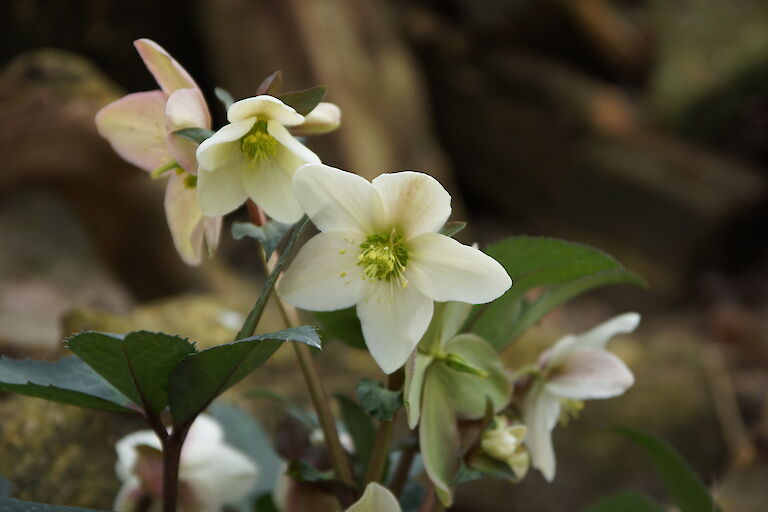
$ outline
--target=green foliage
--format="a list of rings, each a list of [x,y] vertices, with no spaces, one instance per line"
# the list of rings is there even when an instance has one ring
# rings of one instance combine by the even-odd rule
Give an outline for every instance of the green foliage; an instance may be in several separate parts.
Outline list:
[[[403,405],[403,391],[393,391],[385,389],[379,382],[369,379],[362,379],[358,384],[356,388],[356,393],[359,405],[368,415],[379,420],[386,421],[391,421],[394,417],[396,413]]]
[[[362,408],[354,400],[342,395],[336,395],[341,408],[341,416],[347,431],[351,436],[355,446],[356,452],[354,455],[358,468],[362,474],[368,466],[375,440],[376,434],[375,428],[370,418]]]
[[[467,223],[463,221],[452,221],[444,224],[440,230],[439,233],[447,236],[452,237],[461,231],[466,227]]]
[[[271,220],[263,226],[258,226],[249,222],[233,222],[231,230],[232,236],[237,240],[247,236],[256,239],[264,249],[267,259],[269,259],[274,251],[279,245],[284,236],[293,226],[289,224],[284,224],[274,220]]]
[[[651,458],[670,498],[679,508],[681,512],[716,512],[720,511],[701,480],[688,464],[668,442],[642,431],[622,427],[613,429],[623,435],[641,447]]]
[[[272,495],[271,493],[262,495],[255,500],[252,507],[253,512],[280,512],[278,508],[274,504]]]
[[[324,312],[315,312],[315,316],[323,332],[329,337],[339,340],[353,348],[366,350],[365,340],[362,331],[361,325],[356,313],[356,309],[354,306],[349,308],[339,310]]]
[[[316,86],[311,88],[300,90],[278,95],[277,98],[293,108],[300,114],[305,116],[311,112],[323,99],[326,90],[324,86]]]
[[[333,471],[321,471],[304,461],[298,460],[293,460],[289,462],[286,472],[292,479],[301,482],[320,482],[333,481],[334,479]]]
[[[283,80],[282,77],[282,72],[278,70],[263,80],[256,90],[257,94],[266,94],[276,96],[281,92]]]
[[[215,87],[214,92],[216,96],[223,105],[225,110],[228,110],[230,106],[234,103],[234,99],[229,91],[221,87]]]
[[[83,361],[75,357],[69,357],[53,362],[0,358],[0,389],[24,395],[82,407],[120,412],[136,412],[128,407],[130,400],[113,387]]]
[[[624,491],[605,498],[595,505],[587,509],[586,512],[664,512],[663,508],[645,496],[641,494],[630,491]]]
[[[258,335],[227,344],[218,346],[193,354],[182,361],[171,373],[168,390],[171,415],[175,425],[182,425],[190,422],[220,394],[241,380],[269,359],[274,352],[286,341],[300,342],[315,347],[320,347],[320,340],[314,327],[303,326],[270,333]]]
[[[486,252],[501,263],[514,281],[514,285],[500,298],[490,304],[476,306],[465,325],[466,329],[487,340],[498,349],[502,349],[517,338],[544,315],[559,305],[576,296],[592,289],[610,284],[624,283],[647,286],[642,277],[635,273],[627,270],[616,260],[602,251],[583,245],[551,238],[521,236],[506,239],[487,248]],[[538,297],[529,301],[525,293],[538,288],[544,289]]]
[[[200,143],[212,136],[215,132],[213,130],[201,128],[187,128],[179,130],[173,132],[174,135],[199,143]]]
[[[161,333],[138,331],[121,336],[95,332],[85,332],[74,335],[67,341],[69,349],[98,373],[113,386],[135,403],[154,413],[160,413],[168,404],[167,386],[170,374],[181,360],[195,352],[194,345],[182,338]]]

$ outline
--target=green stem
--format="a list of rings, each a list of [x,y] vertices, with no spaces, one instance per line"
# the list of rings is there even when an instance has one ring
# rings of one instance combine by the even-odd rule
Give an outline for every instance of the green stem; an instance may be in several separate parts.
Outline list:
[[[390,421],[380,420],[371,455],[365,477],[365,485],[372,482],[380,482],[383,478],[388,458],[389,450],[394,424],[398,410]],[[401,390],[404,379],[404,371],[401,369],[388,377],[387,388],[392,391]]]
[[[175,428],[173,433],[164,440],[163,445],[163,512],[177,512],[178,490],[179,484],[178,479],[180,464],[180,459],[182,447],[186,436],[187,428],[177,431]]]
[[[389,486],[392,493],[399,498],[406,483],[417,451],[417,444],[415,442],[405,447],[401,452],[400,458]]]

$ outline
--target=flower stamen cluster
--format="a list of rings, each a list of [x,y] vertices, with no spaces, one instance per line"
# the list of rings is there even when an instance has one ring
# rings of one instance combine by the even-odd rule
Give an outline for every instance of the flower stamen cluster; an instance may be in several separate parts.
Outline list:
[[[408,281],[405,276],[405,268],[409,258],[407,250],[403,242],[403,236],[398,234],[393,228],[392,233],[383,235],[378,234],[368,236],[360,246],[362,250],[358,256],[358,263],[363,269],[365,276],[371,279],[389,281],[395,278],[403,288],[407,287]]]
[[[277,152],[277,140],[267,132],[267,122],[263,120],[257,120],[254,124],[250,131],[240,139],[240,147],[242,151],[250,160],[250,166],[252,167],[260,161],[274,157]]]

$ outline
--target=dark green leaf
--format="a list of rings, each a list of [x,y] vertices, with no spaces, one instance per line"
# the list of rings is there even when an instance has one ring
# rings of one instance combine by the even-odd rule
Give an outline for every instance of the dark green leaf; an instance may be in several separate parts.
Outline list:
[[[180,361],[195,352],[194,345],[182,338],[161,333],[138,331],[121,336],[95,332],[78,333],[67,340],[68,346],[71,350],[118,390],[134,402],[155,413],[162,411],[168,403],[167,385],[170,374]]]
[[[641,494],[630,491],[624,491],[603,499],[595,505],[587,509],[586,512],[664,512],[664,508],[655,503],[647,497]]]
[[[175,425],[184,425],[191,421],[219,395],[245,377],[268,360],[284,341],[300,342],[315,347],[320,347],[320,340],[314,328],[308,325],[275,332],[258,335],[234,342],[214,347],[191,355],[178,364],[171,374],[168,391],[171,414]]]
[[[90,509],[75,507],[62,506],[30,502],[7,498],[0,498],[0,511],[3,512],[101,512],[94,509]]]
[[[338,310],[323,312],[314,312],[322,330],[327,336],[341,341],[351,347],[364,350],[366,349],[365,341],[359,319],[357,316],[355,307]]]
[[[366,413],[354,400],[342,395],[336,395],[341,407],[341,416],[347,431],[352,438],[355,448],[355,460],[361,475],[368,466],[376,435],[376,430],[370,418]]]
[[[287,93],[276,96],[283,102],[292,107],[300,114],[305,116],[311,112],[322,100],[325,94],[325,86],[316,86],[311,88]]]
[[[670,498],[679,508],[681,512],[716,512],[720,510],[711,497],[703,482],[688,464],[669,443],[648,433],[633,429],[620,427],[613,429],[623,435],[641,447],[651,458]]]
[[[274,220],[270,220],[265,226],[258,226],[249,222],[234,222],[231,229],[232,235],[236,240],[246,237],[251,237],[256,239],[264,249],[268,260],[274,251],[279,245],[284,236],[293,226],[289,224],[284,224]]]
[[[446,236],[452,237],[461,231],[466,227],[467,223],[463,221],[454,221],[452,222],[448,222],[443,225],[439,232],[440,233]]]
[[[272,272],[265,283],[259,296],[254,306],[249,313],[236,337],[236,340],[241,340],[253,334],[259,321],[271,293],[276,283],[278,277],[286,265],[292,250],[302,232],[310,222],[308,216],[304,215],[301,220],[296,223],[287,240],[282,253]]]
[[[69,357],[53,362],[0,358],[0,389],[25,395],[82,407],[121,412],[137,412],[129,408],[130,400],[113,387],[83,361],[75,357]]]
[[[226,442],[247,455],[254,461],[258,463],[259,471],[259,478],[245,499],[252,500],[258,496],[272,491],[281,473],[283,461],[273,449],[272,440],[255,418],[236,407],[222,401],[215,401],[209,409],[209,413],[223,426]]]
[[[306,462],[299,460],[291,460],[288,465],[286,472],[293,479],[300,482],[321,482],[334,480],[334,476],[332,471],[321,471]]]
[[[282,74],[280,70],[278,70],[263,80],[256,90],[257,95],[266,94],[276,96],[279,94],[282,88]]]
[[[476,306],[465,325],[468,330],[487,340],[500,350],[513,341],[545,314],[569,299],[594,288],[611,284],[624,283],[645,286],[645,282],[638,274],[628,271],[615,259],[599,250],[583,245],[550,238],[525,236],[509,238],[489,247],[486,252],[501,263],[514,281],[514,285],[500,298],[490,304]],[[536,299],[529,302],[525,296],[527,292],[539,288],[545,289]]]
[[[235,102],[230,92],[225,89],[217,86],[214,90],[215,95],[224,106],[225,110],[228,110],[230,106]]]
[[[212,130],[201,128],[187,128],[179,130],[173,132],[174,135],[199,143],[211,137],[215,132]]]
[[[309,412],[287,399],[267,389],[258,389],[248,393],[248,397],[258,398],[262,398],[270,400],[281,406],[285,413],[295,418],[310,429],[315,429],[319,427],[316,419]]]
[[[379,382],[369,379],[362,379],[358,384],[356,388],[356,395],[361,408],[370,416],[379,420],[386,421],[390,421],[394,418],[395,414],[403,405],[403,391],[391,391],[384,388]]]
[[[264,494],[260,496],[254,501],[253,508],[253,512],[280,512],[273,502],[272,493],[268,494]]]

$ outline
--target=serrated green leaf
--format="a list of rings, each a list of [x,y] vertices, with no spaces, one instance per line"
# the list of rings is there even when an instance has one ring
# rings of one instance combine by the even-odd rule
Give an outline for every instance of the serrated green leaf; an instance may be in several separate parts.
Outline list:
[[[294,226],[290,224],[284,224],[274,220],[270,220],[265,226],[258,226],[249,222],[233,222],[231,232],[234,239],[238,240],[246,236],[256,239],[264,249],[267,259],[269,259],[274,251],[279,245],[284,236]]]
[[[137,412],[129,408],[130,400],[112,386],[83,361],[75,357],[67,357],[53,362],[0,358],[0,389],[24,395],[82,407],[120,412]]]
[[[564,302],[580,294],[600,286],[622,283],[645,286],[645,282],[641,276],[624,268],[619,262],[604,252],[584,245],[551,238],[522,236],[509,238],[487,248],[486,252],[501,263],[514,281],[513,286],[500,298],[489,304],[476,306],[465,325],[466,329],[487,340],[498,349],[502,349],[518,337],[545,314]],[[525,298],[526,293],[539,287],[546,290],[530,303]]]
[[[225,89],[221,87],[215,87],[214,92],[217,98],[223,105],[225,110],[228,110],[230,106],[234,103],[234,99],[230,92]]]
[[[466,227],[467,223],[463,221],[453,221],[445,223],[439,231],[440,234],[447,236],[452,237],[461,231]]]
[[[179,130],[173,132],[174,135],[193,141],[198,143],[198,144],[211,137],[215,133],[213,130],[201,128],[187,128]]]
[[[376,435],[376,430],[370,418],[362,408],[353,400],[343,395],[336,395],[341,408],[341,416],[347,431],[352,438],[355,448],[355,460],[361,475],[368,466]]]
[[[327,336],[340,341],[353,348],[366,350],[365,340],[362,331],[361,325],[356,313],[356,307],[352,307],[339,310],[323,312],[315,312],[315,316],[322,330]]]
[[[257,335],[234,342],[214,347],[194,354],[181,361],[171,373],[168,392],[171,415],[176,426],[184,425],[191,421],[219,395],[245,377],[268,360],[284,341],[290,341],[302,343],[320,348],[320,339],[315,329],[309,326],[302,326],[270,333]]]
[[[664,512],[664,508],[654,502],[644,495],[630,491],[624,491],[603,499],[595,505],[588,508],[585,512]]]
[[[138,331],[121,336],[106,333],[90,332],[78,333],[67,340],[68,348],[118,390],[134,402],[154,413],[160,413],[168,404],[167,386],[170,374],[180,361],[195,352],[194,345],[182,338],[162,333]]]
[[[278,70],[263,80],[256,90],[257,95],[266,94],[276,96],[281,92],[283,79],[282,78],[282,72]]]
[[[276,96],[283,102],[292,107],[300,114],[305,116],[311,112],[323,99],[326,90],[324,86],[315,86],[315,87],[283,94]]]
[[[0,498],[0,511],[3,512],[107,512],[94,509],[89,509],[77,507],[62,506],[31,502],[7,498]]]
[[[622,427],[612,429],[623,435],[641,447],[651,458],[670,498],[679,508],[681,512],[721,512],[719,508],[711,497],[704,484],[690,466],[668,442],[643,431]]]
[[[391,421],[394,417],[396,413],[403,405],[403,391],[392,391],[384,388],[381,383],[370,379],[362,379],[356,387],[356,393],[359,405],[368,415],[379,420],[386,421]]]

